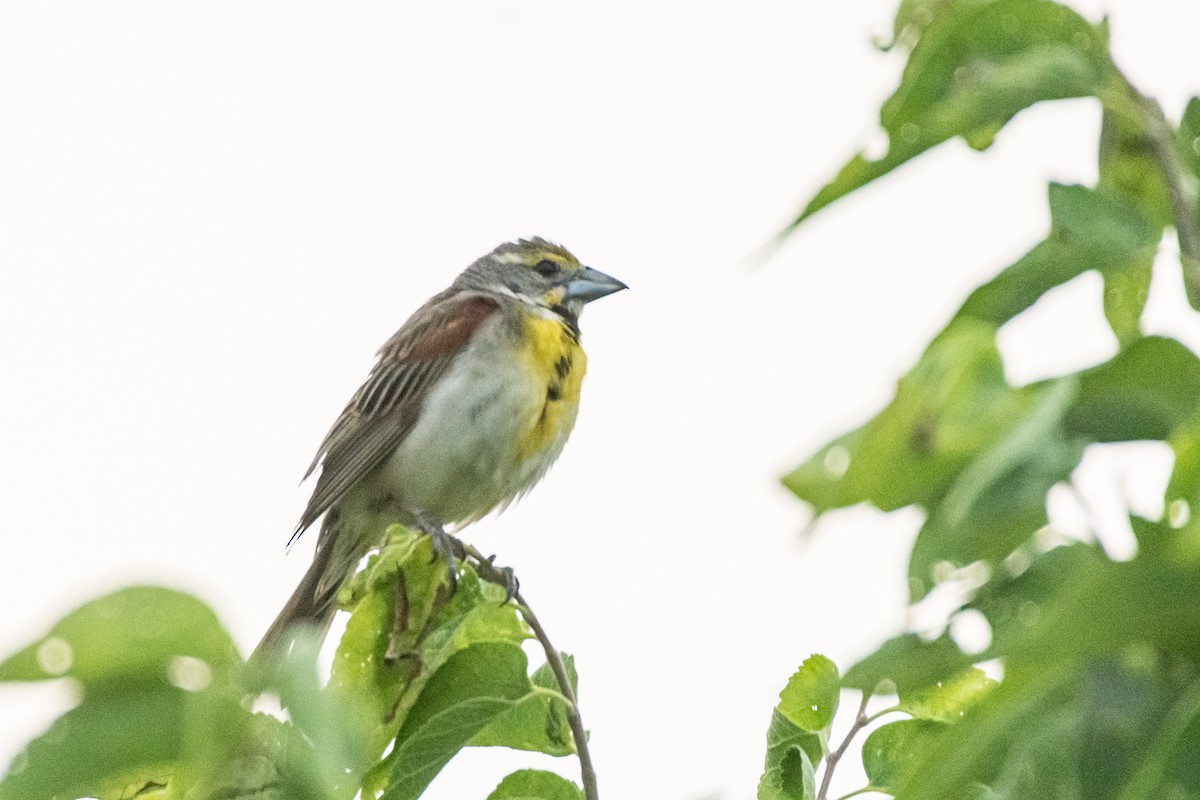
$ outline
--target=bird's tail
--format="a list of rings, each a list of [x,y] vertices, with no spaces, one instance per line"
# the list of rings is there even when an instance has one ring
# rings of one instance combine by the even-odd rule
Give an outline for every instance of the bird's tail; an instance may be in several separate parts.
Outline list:
[[[297,587],[250,656],[249,662],[265,664],[280,661],[290,650],[301,626],[307,627],[323,638],[327,632],[337,609],[334,602],[341,580],[323,581],[331,562],[332,547],[318,547],[312,563]]]

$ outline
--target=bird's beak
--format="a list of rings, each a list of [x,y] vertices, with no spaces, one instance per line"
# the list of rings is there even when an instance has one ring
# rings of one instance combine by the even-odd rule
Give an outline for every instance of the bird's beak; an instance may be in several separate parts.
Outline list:
[[[621,281],[595,269],[585,266],[580,273],[566,284],[564,300],[577,300],[587,303],[629,287]]]

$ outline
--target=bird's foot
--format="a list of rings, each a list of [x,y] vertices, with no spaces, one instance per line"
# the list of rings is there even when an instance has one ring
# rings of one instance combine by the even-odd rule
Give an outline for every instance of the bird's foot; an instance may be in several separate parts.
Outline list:
[[[496,555],[486,557],[485,562],[489,568],[483,577],[488,580],[503,587],[506,592],[505,603],[512,601],[519,593],[519,581],[511,567],[497,567],[494,563]]]
[[[418,514],[415,521],[418,528],[425,533],[430,536],[434,561],[441,557],[446,562],[448,582],[452,591],[457,588],[457,569],[458,561],[465,558],[466,552],[464,545],[459,539],[446,532],[441,522],[426,514]]]

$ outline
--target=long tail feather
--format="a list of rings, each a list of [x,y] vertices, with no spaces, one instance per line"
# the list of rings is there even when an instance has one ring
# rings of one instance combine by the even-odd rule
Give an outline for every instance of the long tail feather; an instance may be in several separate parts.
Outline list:
[[[330,581],[331,585],[318,594],[318,589],[329,565],[332,548],[318,548],[313,562],[295,590],[250,656],[250,663],[262,663],[280,660],[289,652],[296,638],[298,626],[306,626],[314,630],[322,637],[326,634],[337,609],[334,602],[341,580]]]

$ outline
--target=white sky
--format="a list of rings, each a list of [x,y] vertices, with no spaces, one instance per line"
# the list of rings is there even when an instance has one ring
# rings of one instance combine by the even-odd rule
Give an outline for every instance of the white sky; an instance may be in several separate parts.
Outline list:
[[[764,265],[748,261],[854,149],[874,143],[877,106],[895,85],[901,61],[872,50],[870,38],[887,31],[896,0],[848,2],[577,2],[467,0],[441,3],[7,3],[0,11],[0,478],[6,531],[0,569],[0,650],[14,651],[83,600],[134,581],[192,590],[212,605],[248,651],[306,568],[314,534],[285,558],[282,548],[310,490],[296,484],[331,421],[368,371],[374,351],[427,296],[501,240],[536,234],[562,241],[586,262],[626,280],[633,289],[593,305],[582,320],[591,364],[577,430],[555,470],[522,505],[470,528],[466,537],[513,568],[557,645],[578,656],[583,707],[605,798],[752,798],[760,770],[771,706],[790,673],[811,652],[825,652],[844,667],[905,624],[903,565],[917,516],[850,511],[830,519],[807,546],[797,538],[807,516],[776,479],[823,441],[868,417],[970,289],[1030,247],[1046,231],[1045,180],[1092,180],[1098,114],[1093,102],[1066,102],[1021,116],[983,157],[953,143],[815,219]],[[1176,113],[1200,84],[1194,56],[1200,6],[1178,0],[1076,2],[1088,14],[1111,11],[1116,55],[1134,81]],[[1099,282],[1084,277],[1004,332],[1013,379],[1044,376],[1104,359],[1113,346],[1099,311]],[[454,761],[427,796],[483,798],[509,769],[536,764],[576,777],[574,761],[476,750]],[[0,763],[71,703],[61,685],[0,687]],[[1153,326],[1200,344],[1200,327],[1183,309],[1175,273],[1165,269],[1148,314]],[[1045,305],[1084,321],[1055,330]]]

